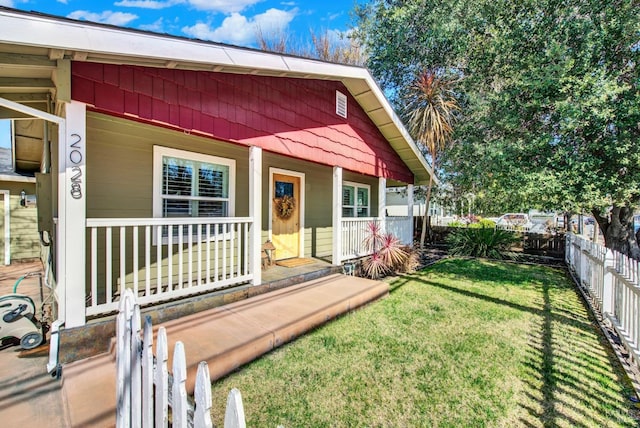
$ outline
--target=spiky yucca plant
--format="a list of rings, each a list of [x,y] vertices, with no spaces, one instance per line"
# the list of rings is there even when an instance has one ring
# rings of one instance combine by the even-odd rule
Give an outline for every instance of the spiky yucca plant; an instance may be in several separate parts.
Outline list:
[[[403,248],[399,239],[390,233],[384,234],[380,225],[376,222],[371,221],[367,225],[368,234],[363,243],[368,250],[372,252],[370,256],[364,259],[362,267],[364,275],[370,278],[377,279],[397,270],[406,263],[408,256],[407,252]]]
[[[497,259],[514,258],[517,256],[510,250],[512,245],[520,240],[515,233],[499,229],[487,228],[456,228],[446,237],[446,241],[449,247],[449,253],[452,255],[477,257]]]

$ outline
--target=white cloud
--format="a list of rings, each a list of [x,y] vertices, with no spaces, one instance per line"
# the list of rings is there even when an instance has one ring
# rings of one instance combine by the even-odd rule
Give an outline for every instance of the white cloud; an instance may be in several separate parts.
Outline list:
[[[153,0],[122,0],[114,3],[115,6],[124,7],[140,8],[149,9],[162,9],[174,6],[175,5],[185,3],[185,0],[167,0],[163,1]]]
[[[265,33],[276,32],[287,27],[296,14],[298,10],[285,11],[272,8],[261,14],[256,15],[250,19],[238,13],[233,13],[224,19],[222,23],[218,28],[212,29],[209,24],[202,23],[198,23],[192,26],[182,28],[183,32],[188,35],[199,39],[236,44],[247,44],[255,41],[258,28]]]
[[[220,12],[226,14],[240,12],[248,7],[263,1],[261,0],[187,0],[190,5],[199,10],[204,10],[216,12]]]
[[[58,2],[63,4],[67,4],[68,2],[68,0],[55,0]]]
[[[14,7],[14,3],[13,0],[0,0],[0,6],[9,7],[13,8]]]
[[[79,10],[71,13],[66,17],[73,19],[81,19],[89,21],[114,25],[119,26],[124,26],[139,17],[134,14],[118,12],[106,11],[99,13],[95,13],[87,11]]]
[[[165,33],[164,28],[164,21],[162,17],[150,24],[147,24],[139,25],[138,29],[139,28],[142,30],[150,31],[160,33]]]

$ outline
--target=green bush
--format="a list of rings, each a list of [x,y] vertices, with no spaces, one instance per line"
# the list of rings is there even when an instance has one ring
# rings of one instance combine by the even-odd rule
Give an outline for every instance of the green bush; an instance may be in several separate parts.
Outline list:
[[[460,221],[453,221],[448,224],[448,227],[461,228],[466,227],[466,224]]]
[[[515,233],[499,229],[489,228],[461,228],[453,230],[447,237],[446,241],[449,247],[449,251],[450,255],[490,258],[496,259],[515,258],[514,253],[510,251],[511,246],[520,240]]]
[[[496,222],[493,221],[488,219],[481,219],[478,224],[479,224],[483,227],[488,228],[495,228],[496,226]]]

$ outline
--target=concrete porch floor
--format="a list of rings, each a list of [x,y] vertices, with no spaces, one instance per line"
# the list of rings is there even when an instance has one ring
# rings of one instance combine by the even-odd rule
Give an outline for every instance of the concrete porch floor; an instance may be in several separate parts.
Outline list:
[[[292,268],[274,266],[262,271],[264,283],[281,283],[281,287],[267,293],[160,324],[166,328],[171,350],[176,341],[182,341],[185,346],[190,381],[194,381],[197,362],[208,361],[212,380],[218,379],[248,362],[332,319],[388,294],[388,285],[380,282],[328,272],[329,264],[321,260],[315,260],[309,264]],[[106,353],[64,365],[61,382],[46,375],[46,352],[28,361],[34,366],[26,379],[34,379],[29,383],[16,377],[16,373],[24,370],[25,364],[15,356],[17,348],[0,350],[0,382],[5,392],[0,397],[0,411],[3,415],[3,421],[51,427],[84,426],[115,426],[115,355]],[[5,387],[13,383],[11,390]],[[317,272],[322,275],[314,279]]]

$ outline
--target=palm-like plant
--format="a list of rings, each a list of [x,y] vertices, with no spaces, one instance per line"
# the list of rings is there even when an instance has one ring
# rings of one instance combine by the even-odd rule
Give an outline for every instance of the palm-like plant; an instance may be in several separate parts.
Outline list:
[[[400,240],[392,234],[383,232],[380,224],[374,221],[367,223],[367,235],[363,242],[366,249],[373,253],[363,261],[363,271],[366,276],[374,279],[378,279],[384,275],[400,268],[406,268],[407,260],[410,254],[403,249]]]
[[[427,220],[433,184],[433,176],[436,170],[438,157],[446,148],[450,142],[453,131],[453,126],[459,106],[453,88],[455,81],[438,74],[435,69],[426,69],[419,75],[410,87],[405,97],[406,104],[404,108],[409,130],[412,135],[428,154],[432,163],[432,173],[429,180],[425,204],[425,213],[420,241],[420,249],[424,247],[427,225]]]

